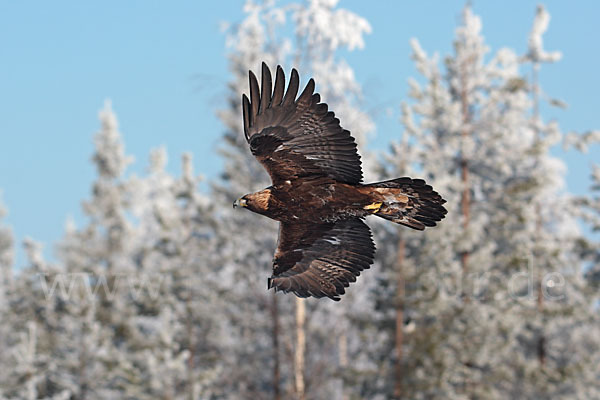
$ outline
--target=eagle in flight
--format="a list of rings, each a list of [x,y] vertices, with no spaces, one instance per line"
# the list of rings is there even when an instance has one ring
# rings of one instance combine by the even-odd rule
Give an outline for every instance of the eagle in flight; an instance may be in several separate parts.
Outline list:
[[[274,86],[269,68],[263,62],[261,87],[253,71],[249,72],[250,100],[244,93],[242,100],[244,134],[252,153],[266,169],[272,179],[272,185],[261,191],[242,196],[233,204],[280,222],[277,248],[273,260],[273,274],[268,280],[268,287],[278,291],[291,292],[300,297],[326,297],[338,301],[352,281],[373,263],[375,248],[370,229],[363,221],[366,216],[373,215],[419,230],[434,226],[445,217],[444,199],[422,180],[404,177],[376,183],[363,184],[360,158],[355,141],[348,130],[342,128],[339,121],[315,92],[315,82],[311,78],[298,98],[299,74],[294,68],[286,92],[283,68],[277,67]]]

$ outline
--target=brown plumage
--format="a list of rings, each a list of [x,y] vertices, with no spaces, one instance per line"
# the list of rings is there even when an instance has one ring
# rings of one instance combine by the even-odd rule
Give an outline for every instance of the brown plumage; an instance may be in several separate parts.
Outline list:
[[[281,67],[277,67],[274,88],[269,68],[263,62],[261,89],[254,74],[249,71],[250,99],[244,94],[242,98],[244,132],[252,153],[266,169],[272,180],[272,186],[261,191],[243,196],[234,203],[280,222],[278,246],[273,259],[273,275],[268,281],[268,287],[306,297],[328,297],[336,301],[362,271],[372,265],[375,249],[370,229],[362,220],[369,215],[375,215],[418,230],[433,226],[445,217],[444,199],[422,180],[405,177],[372,184],[362,184],[361,161],[354,138],[340,126],[339,121],[314,91],[315,83],[311,78],[298,99],[299,76],[294,68],[286,92],[284,72]]]

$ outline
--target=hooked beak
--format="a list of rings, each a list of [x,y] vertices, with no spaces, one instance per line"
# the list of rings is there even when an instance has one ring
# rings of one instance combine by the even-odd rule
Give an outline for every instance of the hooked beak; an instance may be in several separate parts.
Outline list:
[[[247,207],[247,203],[246,199],[240,198],[233,203],[233,208],[235,208],[239,206],[242,207]]]

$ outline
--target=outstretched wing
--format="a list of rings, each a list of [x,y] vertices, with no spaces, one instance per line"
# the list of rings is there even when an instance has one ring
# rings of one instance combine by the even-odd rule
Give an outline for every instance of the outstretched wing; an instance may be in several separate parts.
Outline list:
[[[369,268],[373,261],[375,248],[369,227],[360,219],[354,218],[329,223],[313,224],[280,222],[278,247],[275,253],[273,265],[273,274],[268,283],[268,287],[287,292],[292,292],[301,297],[328,297],[336,301],[340,300],[339,296],[345,293],[345,288],[359,276],[361,271]]]
[[[260,90],[257,79],[253,73],[249,71],[250,99],[244,94],[242,100],[244,132],[252,152],[266,169],[275,185],[285,181],[308,176],[326,176],[345,183],[354,184],[361,182],[362,176],[360,157],[357,152],[357,146],[349,131],[342,128],[338,120],[325,103],[320,103],[320,95],[314,92],[315,82],[311,79],[300,96],[296,99],[299,87],[299,79],[297,71],[293,68],[287,91],[284,94],[285,78],[282,68],[278,65],[273,91],[271,73],[267,65],[262,63],[262,86]]]

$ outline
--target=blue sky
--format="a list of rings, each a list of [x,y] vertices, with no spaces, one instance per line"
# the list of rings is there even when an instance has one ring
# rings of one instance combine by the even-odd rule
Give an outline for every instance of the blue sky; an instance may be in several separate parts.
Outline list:
[[[7,219],[19,242],[26,236],[45,242],[48,256],[52,259],[52,244],[61,237],[65,219],[70,215],[81,221],[80,201],[89,196],[94,173],[90,160],[93,149],[92,137],[99,127],[97,113],[106,98],[110,98],[119,119],[127,151],[137,159],[131,170],[143,174],[149,150],[165,144],[171,159],[169,170],[179,174],[179,155],[185,151],[193,152],[197,171],[209,178],[216,177],[222,162],[216,154],[222,128],[214,112],[226,106],[223,101],[228,74],[221,23],[239,21],[242,17],[242,0],[212,2],[210,7],[200,1],[109,1],[97,2],[63,1],[44,2],[0,0],[0,188],[4,204],[10,210]],[[341,1],[339,5],[368,18],[374,31],[367,36],[365,49],[348,54],[347,58],[364,90],[368,109],[389,108],[394,112],[374,114],[378,133],[370,147],[379,148],[400,132],[397,109],[400,102],[407,99],[407,78],[417,75],[410,59],[409,38],[417,37],[426,51],[448,54],[464,1]],[[552,16],[549,30],[544,37],[546,50],[562,50],[564,59],[557,64],[544,66],[540,76],[542,86],[549,95],[565,100],[570,106],[566,111],[543,107],[544,119],[557,119],[564,131],[598,129],[600,51],[599,2],[592,0],[569,2],[555,0],[544,3]],[[472,1],[474,11],[482,17],[484,37],[493,51],[507,45],[524,54],[537,1]],[[592,160],[600,161],[600,149],[596,147],[587,155],[556,151],[568,164],[568,189],[577,193],[584,193],[589,185],[589,168]]]

